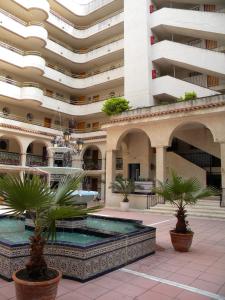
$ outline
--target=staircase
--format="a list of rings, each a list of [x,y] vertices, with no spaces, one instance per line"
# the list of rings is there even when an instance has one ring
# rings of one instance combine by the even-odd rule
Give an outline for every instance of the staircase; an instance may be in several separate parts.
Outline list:
[[[218,219],[220,219],[225,220],[225,207],[220,207],[220,201],[219,197],[210,197],[210,198],[199,200],[196,205],[192,206],[188,206],[187,209],[188,216],[199,217]],[[175,209],[171,204],[167,203],[163,204],[158,204],[155,206],[150,208],[149,211],[151,213],[161,214],[174,215],[175,213]]]

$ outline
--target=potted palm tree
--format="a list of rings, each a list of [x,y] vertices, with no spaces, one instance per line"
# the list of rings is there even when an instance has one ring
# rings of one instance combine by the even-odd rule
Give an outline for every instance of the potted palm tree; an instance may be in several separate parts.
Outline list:
[[[120,207],[122,211],[128,211],[129,209],[129,202],[128,195],[135,191],[135,185],[133,181],[129,179],[126,179],[121,176],[117,176],[115,180],[111,185],[110,188],[119,193],[123,194],[123,199],[120,203]]]
[[[176,174],[177,173],[172,170],[171,179],[164,183],[159,181],[159,186],[154,189],[155,193],[163,197],[167,201],[176,207],[176,215],[177,221],[175,229],[170,231],[171,241],[173,246],[176,251],[187,252],[191,246],[194,233],[190,228],[187,219],[187,213],[186,206],[196,204],[197,200],[210,196],[214,195],[217,193],[216,189],[208,187],[206,188],[202,188],[198,180],[195,178],[184,179]]]
[[[34,226],[34,230],[30,238],[30,259],[27,263],[24,269],[14,272],[13,277],[16,289],[16,296],[18,300],[31,299],[45,300],[43,299],[54,300],[56,296],[58,283],[62,275],[60,271],[48,268],[43,252],[46,244],[49,240],[54,241],[56,238],[56,221],[62,219],[85,215],[91,210],[74,206],[72,199],[72,194],[80,185],[82,174],[79,174],[74,177],[70,177],[61,182],[57,189],[51,190],[46,183],[37,176],[20,178],[19,176],[6,176],[0,179],[0,196],[4,198],[4,205],[10,212],[16,216],[20,216],[25,214],[33,220]]]

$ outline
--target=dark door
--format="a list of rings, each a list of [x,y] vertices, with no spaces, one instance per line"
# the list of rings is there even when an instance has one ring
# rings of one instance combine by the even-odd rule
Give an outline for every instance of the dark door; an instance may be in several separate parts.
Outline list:
[[[98,178],[92,178],[91,183],[91,190],[93,191],[97,191],[98,189]]]
[[[135,181],[136,180],[140,177],[140,164],[129,164],[129,179],[131,179]]]

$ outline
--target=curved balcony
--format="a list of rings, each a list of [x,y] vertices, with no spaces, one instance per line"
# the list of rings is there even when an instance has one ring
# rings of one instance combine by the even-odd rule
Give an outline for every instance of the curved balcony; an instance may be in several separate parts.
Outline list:
[[[45,65],[45,60],[42,58],[40,53],[36,51],[23,51],[17,48],[0,41],[0,61],[7,62],[8,64],[15,65],[15,66],[25,70],[26,73],[30,74],[31,72],[36,75],[41,75],[44,73]]]
[[[24,16],[30,20],[35,20],[40,22],[45,21],[48,17],[50,9],[50,8],[49,4],[47,0],[43,0],[39,1],[35,0],[28,0],[30,1],[24,0],[9,0],[5,1],[2,1],[1,6],[3,9],[12,11],[16,11],[17,15],[23,18]]]
[[[112,57],[119,51],[123,52],[124,46],[124,41],[122,36],[113,39],[109,41],[106,42],[108,43],[103,43],[95,47],[89,48],[85,50],[76,50],[71,47],[67,46],[56,40],[52,39],[48,39],[46,47],[46,49],[54,53],[55,54],[60,56],[76,64],[86,64],[94,60],[99,60],[97,59],[101,58],[101,64],[102,62],[103,57],[108,57],[108,61],[113,60]]]
[[[7,114],[7,115],[0,112],[0,127],[8,128],[12,129],[12,127],[16,134],[17,129],[18,131],[22,130],[29,131],[27,132],[32,131],[32,134],[43,134],[47,136],[50,135],[50,136],[55,135],[61,135],[63,130],[64,131],[68,129],[68,127],[67,126],[63,126],[52,124],[51,123],[51,127],[46,127],[45,124],[44,120],[36,119],[36,118],[31,121],[27,120],[26,117],[24,117],[12,114]],[[106,132],[99,129],[93,129],[92,131],[88,130],[83,130],[82,132],[79,130],[74,129],[70,129],[72,134],[71,135],[73,139],[81,138],[83,139],[87,139],[97,137],[105,138],[106,136]]]
[[[124,69],[122,65],[120,64],[115,66],[111,66],[109,69],[103,70],[95,73],[89,73],[83,76],[83,75],[72,74],[63,70],[60,69],[56,66],[55,66],[48,64],[46,68],[45,69],[44,77],[54,81],[56,81],[72,89],[85,89],[94,86],[110,82],[118,79],[122,79],[124,76]],[[63,71],[64,73],[61,72]]]
[[[94,114],[101,112],[102,104],[105,98],[101,98],[96,101],[79,101],[71,100],[66,98],[60,97],[53,93],[50,96],[47,92],[43,91],[37,83],[22,83],[6,78],[8,77],[0,76],[0,96],[17,100],[18,101],[25,101],[32,105],[38,104],[47,109],[55,111],[60,111],[65,114],[73,116],[84,116]]]
[[[19,101],[23,101],[35,103],[42,104],[43,100],[43,92],[37,83],[28,82],[20,83],[3,76],[0,76],[0,95],[4,97],[9,98],[15,99]]]
[[[24,39],[28,40],[30,49],[36,49],[45,46],[47,42],[47,38],[48,34],[47,30],[44,28],[42,23],[35,22],[31,22],[27,23],[7,12],[2,9],[0,9],[0,17],[1,29],[0,33],[3,29],[4,33],[4,35],[7,39],[8,34],[10,37],[13,33],[18,39],[18,36],[23,38]]]
[[[124,16],[123,11],[118,11],[102,21],[89,27],[81,27],[75,28],[73,24],[67,20],[63,18],[55,12],[51,11],[48,19],[47,22],[51,25],[55,27],[64,33],[68,34],[71,37],[75,39],[87,39],[94,35],[96,35],[101,32],[108,30],[117,25],[122,24],[124,20]]]
[[[50,0],[51,5],[55,11],[59,11],[61,15],[75,23],[84,25],[91,24],[98,21],[101,15],[104,15],[112,13],[119,10],[123,8],[123,0],[93,0],[88,3],[76,3],[75,0],[71,7],[71,0]]]

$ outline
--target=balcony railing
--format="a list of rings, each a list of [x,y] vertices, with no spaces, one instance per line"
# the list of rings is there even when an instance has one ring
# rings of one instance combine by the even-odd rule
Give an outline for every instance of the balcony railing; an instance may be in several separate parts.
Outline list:
[[[61,96],[54,92],[50,92],[45,90],[43,90],[43,94],[48,97],[52,98],[74,105],[84,105],[102,101],[104,101],[112,96],[106,97],[102,97],[95,99],[87,100],[89,99],[82,100],[70,99],[63,96],[64,95]],[[4,82],[20,87],[35,87],[41,89],[40,85],[37,83],[31,82],[27,82],[21,83],[17,81],[11,79],[4,76],[0,76],[0,81]],[[116,94],[112,97],[123,97],[123,93],[119,94]],[[1,117],[1,113],[0,115]]]
[[[116,37],[109,40],[103,42],[92,47],[84,49],[75,49],[64,43],[63,42],[56,39],[52,37],[49,37],[50,40],[54,42],[71,51],[75,53],[82,54],[90,52],[105,46],[107,45],[108,46],[112,45],[112,44],[117,42],[123,39],[124,37],[124,35],[120,35]]]
[[[89,73],[83,74],[74,74],[66,70],[59,66],[55,65],[52,64],[47,62],[46,65],[50,68],[60,72],[73,78],[83,79],[86,78],[103,73],[109,71],[123,67],[123,63],[121,63],[114,65],[108,67],[100,70],[93,71]]]
[[[46,157],[40,156],[39,155],[27,154],[26,157],[26,165],[29,166],[33,166],[31,167],[38,166],[46,166],[48,165],[48,161]]]
[[[11,152],[0,151],[0,164],[9,165],[20,165],[20,159],[21,155],[19,153]]]
[[[85,160],[83,162],[83,166],[82,166],[84,170],[101,170],[102,168],[102,161],[103,160],[99,159],[97,161],[90,159]]]
[[[123,12],[121,9],[111,14],[106,16],[106,17],[99,19],[97,20],[99,21],[94,22],[89,25],[85,26],[79,26],[75,25],[71,22],[62,16],[60,15],[56,12],[52,10],[50,10],[50,13],[56,18],[61,21],[66,23],[72,27],[76,29],[83,30],[87,29],[97,24],[101,23],[105,21],[110,21],[110,19],[119,14]]]

